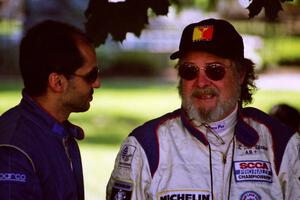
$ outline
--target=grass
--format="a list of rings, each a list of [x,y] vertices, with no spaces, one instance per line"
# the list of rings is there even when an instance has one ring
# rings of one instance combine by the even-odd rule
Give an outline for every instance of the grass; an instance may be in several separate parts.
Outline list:
[[[283,37],[279,37],[265,38],[264,40],[265,46],[261,53],[261,57],[262,56],[265,63],[273,63],[271,64],[277,63],[281,61],[292,61],[296,60],[299,61],[300,59],[300,55],[299,51],[300,47],[300,37],[295,37],[297,36],[291,37],[286,37],[281,36]]]
[[[86,139],[78,143],[81,149],[85,181],[86,199],[93,200],[105,200],[105,188],[114,164],[114,160],[118,151],[120,144],[131,131],[132,129],[148,120],[159,116],[167,112],[172,111],[180,106],[180,100],[177,93],[176,84],[172,83],[168,84],[153,80],[135,80],[133,81],[117,80],[105,81],[104,79],[102,88],[95,91],[94,99],[88,112],[72,114],[69,120],[85,129]],[[254,95],[254,101],[251,106],[257,107],[267,112],[273,104],[284,102],[296,107],[300,110],[300,92],[290,91],[282,91],[260,90]],[[20,85],[10,84],[0,87],[0,115],[9,108],[17,104],[20,99]]]

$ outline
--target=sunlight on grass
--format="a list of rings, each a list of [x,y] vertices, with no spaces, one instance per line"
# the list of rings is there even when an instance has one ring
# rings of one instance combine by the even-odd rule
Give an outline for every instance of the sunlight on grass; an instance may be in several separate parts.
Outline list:
[[[85,195],[86,199],[91,200],[105,200],[105,192],[107,183],[113,168],[115,158],[117,154],[119,147],[114,146],[100,145],[86,145],[80,143],[80,147],[81,151],[83,167],[84,178],[85,190]]]
[[[121,143],[134,128],[151,119],[155,118],[172,111],[180,107],[180,99],[175,84],[169,84],[168,85],[139,83],[136,87],[121,82],[116,85],[108,85],[95,91],[94,99],[88,112],[71,114],[70,120],[73,123],[79,125],[85,130],[86,138],[79,143],[81,151],[84,172],[86,199],[91,200],[105,200],[105,188],[111,172],[112,171],[115,158]],[[300,92],[284,91],[259,90],[254,96],[254,102],[250,106],[256,107],[266,112],[268,112],[272,105],[279,103],[287,103],[295,107],[300,110]],[[20,90],[0,90],[0,114],[19,103],[21,95]]]

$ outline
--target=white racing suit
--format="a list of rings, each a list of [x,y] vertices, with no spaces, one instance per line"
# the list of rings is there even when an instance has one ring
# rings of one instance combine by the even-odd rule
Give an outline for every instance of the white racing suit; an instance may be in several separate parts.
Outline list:
[[[300,144],[300,138],[298,134],[294,133],[277,121],[272,119],[264,113],[254,108],[241,108],[238,112],[238,117],[234,133],[234,138],[230,145],[225,160],[222,153],[212,150],[204,134],[197,129],[189,122],[182,109],[167,114],[161,117],[150,121],[135,129],[123,143],[116,159],[115,166],[107,187],[107,200],[129,199],[134,200],[225,200],[274,200],[284,199],[291,200],[300,199],[300,158],[299,154]]]

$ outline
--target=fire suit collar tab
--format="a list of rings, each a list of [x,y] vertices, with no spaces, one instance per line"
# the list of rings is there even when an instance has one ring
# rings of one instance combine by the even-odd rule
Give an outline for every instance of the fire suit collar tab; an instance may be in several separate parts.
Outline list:
[[[186,115],[184,110],[182,108],[180,111],[181,120],[185,128],[195,137],[205,145],[208,145],[209,144],[205,136],[205,135],[192,125]]]

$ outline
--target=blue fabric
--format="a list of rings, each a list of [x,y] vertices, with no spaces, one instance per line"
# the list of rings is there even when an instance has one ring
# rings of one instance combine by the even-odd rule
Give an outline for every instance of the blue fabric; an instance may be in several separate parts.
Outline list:
[[[76,199],[80,200],[84,199],[83,180],[81,160],[79,149],[76,141],[74,137],[83,138],[83,131],[78,127],[73,125],[69,122],[59,123],[24,93],[20,104],[3,114],[0,118],[0,199],[7,199],[14,200],[16,199],[37,200],[41,199],[46,200],[72,200]],[[63,141],[67,141],[65,143],[72,161],[73,170],[72,171],[70,161],[65,151]]]

